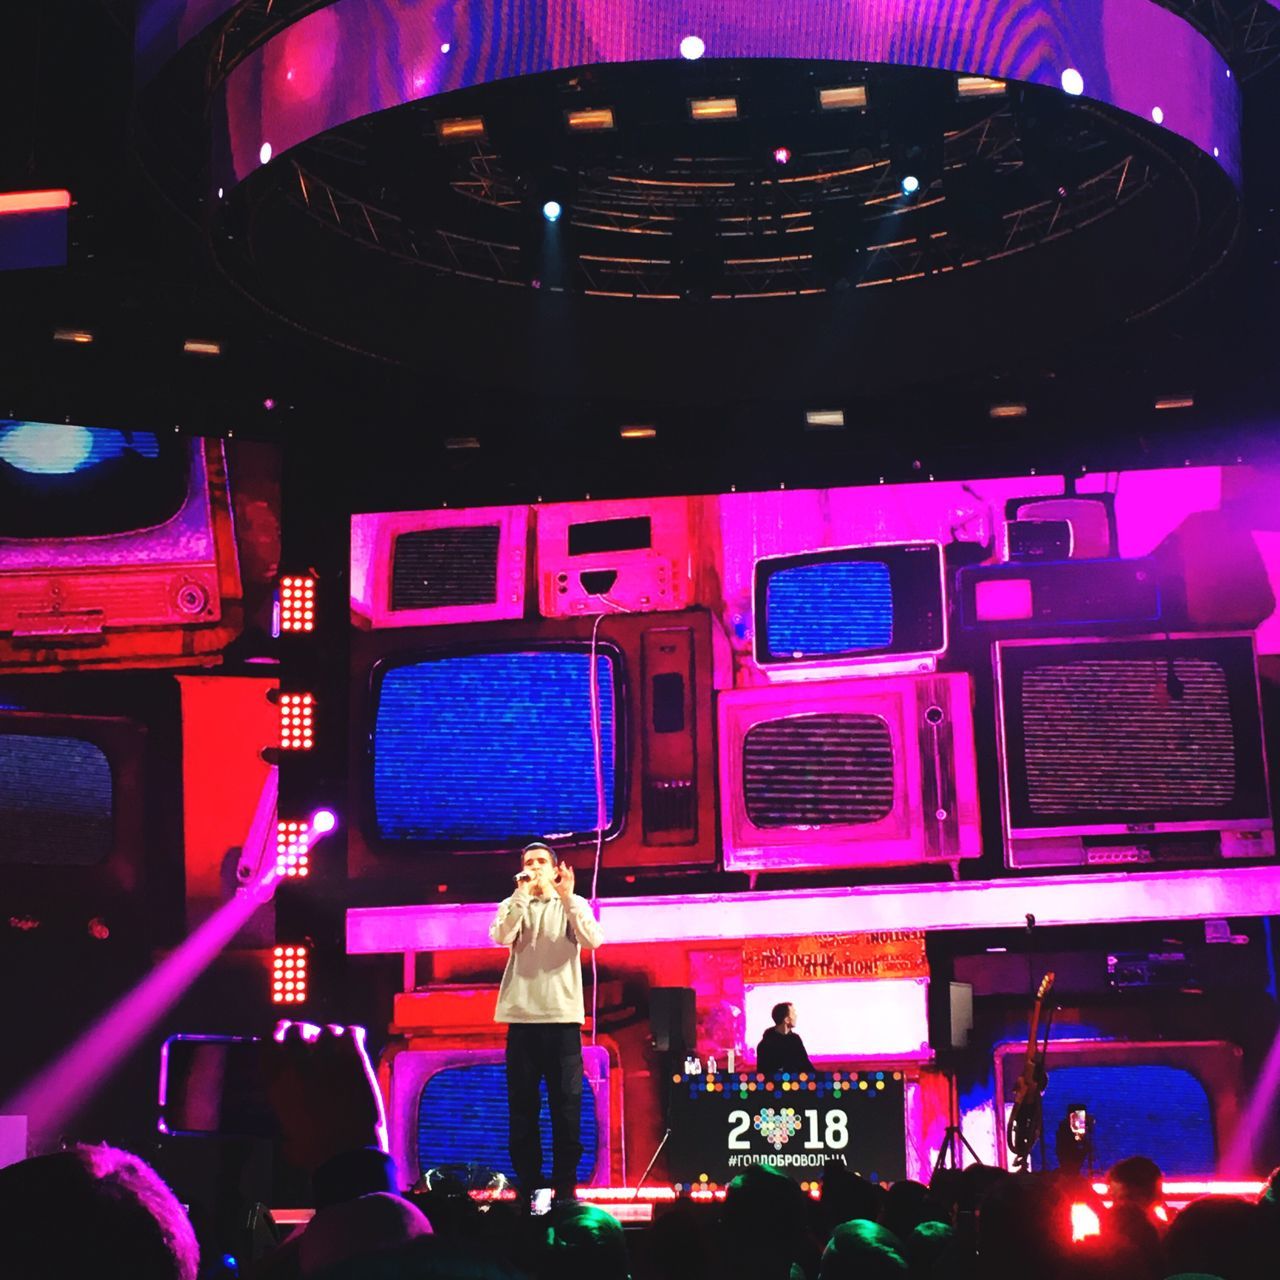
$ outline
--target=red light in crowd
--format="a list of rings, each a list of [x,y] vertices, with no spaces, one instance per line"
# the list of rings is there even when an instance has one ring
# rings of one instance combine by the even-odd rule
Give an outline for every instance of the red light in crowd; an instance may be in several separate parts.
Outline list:
[[[316,580],[309,576],[286,576],[281,579],[280,590],[280,627],[282,632],[300,633],[313,631],[315,626],[315,602]]]
[[[282,693],[279,698],[280,716],[280,748],[288,750],[310,750],[313,746],[313,725],[314,697],[309,693]]]
[[[309,874],[310,828],[308,822],[280,820],[277,825],[277,836],[276,875],[284,877],[304,877]]]
[[[302,945],[279,945],[274,948],[272,967],[272,1002],[278,1004],[295,1004],[305,1002],[307,995],[307,970],[308,948]]]

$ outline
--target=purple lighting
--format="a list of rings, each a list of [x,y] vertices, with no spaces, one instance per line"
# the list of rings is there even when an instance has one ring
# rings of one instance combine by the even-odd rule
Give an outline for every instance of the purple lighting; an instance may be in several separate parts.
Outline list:
[[[27,1115],[34,1146],[54,1139],[133,1051],[226,947],[256,911],[272,897],[279,879],[273,868],[252,876],[240,889],[45,1069],[0,1105],[0,1115]],[[276,770],[268,772],[243,846],[242,865],[271,866],[264,854],[275,824]]]
[[[604,63],[632,63],[702,57],[710,48],[717,58],[782,58],[921,67],[1061,88],[1149,121],[1152,104],[1159,102],[1180,135],[1207,154],[1218,144],[1222,169],[1239,181],[1238,130],[1240,98],[1220,53],[1182,17],[1146,0],[1073,0],[1070,5],[1037,0],[870,0],[854,5],[815,0],[770,6],[715,0],[686,0],[678,5],[642,5],[632,0],[530,0],[502,24],[477,0],[338,0],[302,18],[246,56],[229,72],[210,108],[217,142],[214,183],[235,184],[259,167],[259,146],[269,136],[277,154],[346,122],[414,100],[511,78]],[[323,83],[324,91],[301,99],[294,88],[301,63],[289,50],[309,50],[305,78]],[[441,43],[460,39],[464,32],[467,57],[440,58]]]
[[[337,825],[337,816],[331,809],[320,809],[313,814],[311,820],[311,829],[315,835],[322,835],[333,831]]]

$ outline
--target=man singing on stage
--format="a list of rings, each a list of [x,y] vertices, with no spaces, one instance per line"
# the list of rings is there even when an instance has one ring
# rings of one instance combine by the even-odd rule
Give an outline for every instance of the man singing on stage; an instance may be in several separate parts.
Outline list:
[[[538,1122],[540,1080],[546,1080],[552,1131],[552,1187],[556,1199],[574,1199],[577,1165],[583,1151],[579,1137],[583,1070],[580,1030],[585,1018],[580,954],[583,946],[595,950],[604,937],[587,901],[573,893],[575,872],[547,845],[538,841],[523,849],[515,892],[501,904],[490,930],[491,940],[510,949],[495,1012],[495,1022],[508,1024],[506,1064],[508,1082],[510,1155],[520,1194],[525,1204],[542,1182],[542,1153]]]

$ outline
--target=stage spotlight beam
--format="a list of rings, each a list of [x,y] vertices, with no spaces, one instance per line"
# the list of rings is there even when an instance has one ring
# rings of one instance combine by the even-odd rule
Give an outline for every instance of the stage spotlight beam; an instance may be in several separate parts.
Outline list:
[[[56,1138],[233,939],[259,907],[271,899],[278,882],[273,860],[261,855],[259,862],[271,869],[239,888],[236,893],[58,1057],[12,1096],[0,1103],[0,1114],[25,1115],[36,1144]],[[266,850],[268,840],[274,842],[278,774],[274,767],[269,770],[245,842],[245,849]]]

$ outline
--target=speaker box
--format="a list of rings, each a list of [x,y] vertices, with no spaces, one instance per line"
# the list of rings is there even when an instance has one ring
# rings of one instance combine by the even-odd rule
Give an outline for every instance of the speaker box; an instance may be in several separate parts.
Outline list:
[[[967,1048],[973,1027],[973,1002],[974,988],[969,982],[930,982],[929,995],[929,1043],[936,1053]]]
[[[651,1032],[656,1050],[662,1053],[686,1054],[693,1051],[696,1045],[695,991],[687,987],[654,987],[649,992],[649,1008]]]

